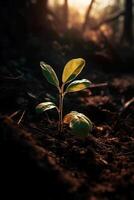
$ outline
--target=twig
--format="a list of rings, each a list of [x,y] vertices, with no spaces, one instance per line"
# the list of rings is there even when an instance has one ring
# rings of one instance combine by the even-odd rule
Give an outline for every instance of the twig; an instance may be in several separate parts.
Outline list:
[[[17,115],[21,110],[17,110],[19,111],[16,111],[9,116],[8,116],[10,119]]]
[[[93,84],[89,87],[92,88],[105,87],[109,86],[108,85],[108,83],[102,83],[100,84]]]
[[[24,110],[22,114],[20,119],[19,120],[17,124],[19,125],[21,122],[24,116],[26,111]]]
[[[124,108],[126,109],[127,108],[133,103],[134,103],[134,97],[132,98],[124,104]]]
[[[119,114],[118,118],[115,123],[114,126],[114,131],[118,126],[119,121],[120,123],[121,118],[124,114],[125,112],[126,114],[126,110],[130,107],[133,102],[134,104],[134,96],[133,98],[126,102],[123,106],[123,108]]]
[[[4,76],[0,76],[0,79],[12,80],[16,80],[21,79],[24,75],[22,72],[19,76],[13,77]]]

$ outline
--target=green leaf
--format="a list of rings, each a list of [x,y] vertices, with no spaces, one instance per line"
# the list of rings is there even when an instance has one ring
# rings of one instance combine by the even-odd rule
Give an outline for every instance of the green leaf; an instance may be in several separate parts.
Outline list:
[[[85,60],[81,58],[76,58],[78,59],[73,59],[71,60],[65,65],[62,76],[62,81],[63,83],[67,83],[71,81],[78,76],[84,67],[85,65]]]
[[[47,80],[47,81],[58,88],[59,88],[59,81],[55,72],[51,66],[43,62],[40,62],[40,64],[42,71],[43,75]]]
[[[75,111],[73,111],[64,116],[63,122],[66,124],[69,124],[77,114],[77,112]]]
[[[45,111],[55,108],[57,109],[56,105],[52,102],[45,102],[38,104],[36,107],[36,112],[39,114]]]
[[[91,130],[92,132],[92,125],[93,127],[91,120],[86,116],[82,113],[78,113],[77,111],[77,115],[83,118],[88,121],[89,125],[90,123]]]
[[[88,121],[83,118],[76,117],[78,118],[74,118],[70,123],[70,125],[69,125],[72,130],[72,132],[78,136],[83,137],[85,137],[89,135],[89,129],[90,131]]]
[[[84,114],[76,112],[77,111],[73,111],[71,112],[65,116],[63,122],[67,124],[69,124],[69,126],[72,130],[73,133],[81,137],[85,137],[89,135],[89,134],[92,130],[92,123],[89,118],[84,115]]]
[[[74,92],[75,92],[86,89],[87,88],[91,85],[91,82],[90,81],[86,79],[81,79],[83,80],[78,80],[74,81],[71,83],[70,83],[66,89],[65,93]]]

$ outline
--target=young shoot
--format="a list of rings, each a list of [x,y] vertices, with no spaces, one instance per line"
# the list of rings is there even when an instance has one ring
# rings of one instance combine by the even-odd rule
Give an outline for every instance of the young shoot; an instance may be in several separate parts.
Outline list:
[[[85,137],[92,131],[92,123],[89,118],[84,115],[84,114],[73,111],[69,113],[63,117],[63,104],[64,98],[66,94],[83,90],[87,88],[91,85],[90,81],[86,79],[72,81],[81,73],[85,65],[85,60],[81,58],[76,58],[78,59],[73,59],[68,62],[67,63],[64,68],[62,75],[62,84],[60,85],[59,81],[55,72],[51,66],[43,62],[39,62],[42,70],[43,75],[47,80],[50,83],[56,87],[58,91],[59,95],[59,105],[57,106],[52,102],[44,102],[37,105],[36,108],[37,113],[41,113],[48,110],[55,108],[57,110],[59,118],[58,130],[62,133],[63,131],[63,124],[68,124],[74,134],[77,134],[78,136]],[[68,86],[65,85],[68,84]]]

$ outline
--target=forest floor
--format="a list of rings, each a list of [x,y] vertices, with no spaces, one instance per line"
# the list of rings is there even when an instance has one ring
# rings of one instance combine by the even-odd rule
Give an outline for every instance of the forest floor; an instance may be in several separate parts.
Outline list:
[[[86,75],[94,84],[101,83],[107,83],[102,86],[95,86],[82,92],[67,96],[64,103],[64,114],[72,110],[80,111],[90,118],[94,125],[93,131],[90,136],[84,139],[78,138],[72,134],[68,127],[64,127],[63,133],[59,134],[57,130],[58,121],[57,114],[53,111],[45,113],[39,116],[35,113],[35,106],[40,102],[53,99],[55,101],[56,90],[52,89],[46,82],[42,82],[39,75],[31,76],[30,73],[25,76],[21,75],[12,76],[12,74],[8,77],[4,73],[0,77],[0,111],[1,115],[0,128],[1,151],[4,156],[1,156],[2,169],[0,171],[4,176],[3,180],[6,180],[6,185],[7,191],[20,184],[19,192],[24,194],[27,191],[32,194],[41,195],[46,199],[98,200],[134,200],[134,96],[134,80],[131,74],[124,75],[103,73],[98,71]],[[12,184],[12,179],[16,180],[15,185]],[[33,189],[28,188],[28,184],[32,185]],[[15,191],[12,191],[13,196]]]

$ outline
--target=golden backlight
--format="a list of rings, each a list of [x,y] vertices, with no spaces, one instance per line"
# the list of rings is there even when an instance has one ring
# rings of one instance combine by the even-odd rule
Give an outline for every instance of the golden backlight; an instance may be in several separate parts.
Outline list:
[[[68,0],[69,13],[68,24],[68,28],[74,27],[78,29],[81,29],[83,24],[85,20],[86,12],[88,9],[92,0]],[[90,22],[92,27],[92,22],[97,24],[97,22],[102,21],[101,18],[104,19],[102,18],[106,15],[104,14],[107,10],[107,8],[108,8],[115,5],[116,1],[117,0],[95,0],[93,3],[92,8],[90,14],[90,16],[92,20]],[[86,38],[90,37],[91,39],[91,33],[92,35],[92,39],[96,41],[98,37],[96,34],[96,31],[86,30],[86,32],[84,34]],[[62,5],[64,5],[65,1],[66,0],[49,0],[50,6],[56,5],[60,5],[62,9]],[[109,35],[111,34],[111,30],[109,26],[103,26],[103,31],[107,33]],[[96,20],[97,21],[92,21],[94,20]]]
[[[91,2],[91,0],[68,0],[70,6],[73,7],[77,8],[82,13],[84,13],[87,8]],[[98,12],[97,11],[101,10],[106,7],[113,4],[114,2],[114,0],[96,0],[94,4],[94,12]]]
[[[91,2],[91,0],[68,0],[68,4],[70,8],[75,9],[82,15],[84,15],[86,10],[87,10],[88,7]],[[95,0],[93,6],[92,13],[97,17],[99,17],[99,13],[97,12],[100,12],[106,7],[114,4],[115,2],[115,0]],[[64,0],[57,0],[57,2],[61,5],[65,4],[64,3]],[[55,1],[56,0],[49,0],[50,5],[53,5]]]

